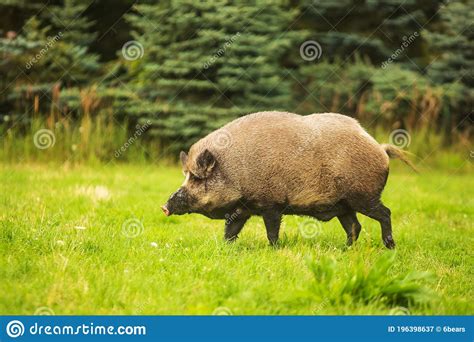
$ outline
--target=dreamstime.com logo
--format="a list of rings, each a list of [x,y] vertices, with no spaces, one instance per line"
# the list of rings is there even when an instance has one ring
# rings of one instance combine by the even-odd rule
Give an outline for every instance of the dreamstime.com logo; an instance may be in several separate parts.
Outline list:
[[[222,47],[218,49],[215,53],[204,65],[204,69],[207,69],[215,63],[218,59],[224,55],[226,51],[235,41],[240,35],[240,32],[235,33],[231,38],[226,41]]]
[[[146,326],[128,325],[115,326],[111,325],[106,326],[102,325],[94,325],[94,323],[69,325],[41,325],[36,322],[26,329],[24,324],[18,320],[11,320],[6,327],[6,334],[12,338],[17,338],[24,335],[26,333],[30,335],[62,335],[66,336],[71,335],[82,335],[86,336],[91,335],[127,335],[131,336],[136,335],[147,335]]]
[[[307,239],[312,239],[314,238],[321,233],[322,229],[322,226],[320,222],[313,219],[305,219],[304,221],[300,223],[298,228],[302,236]]]
[[[41,60],[48,51],[51,48],[61,39],[63,34],[62,32],[58,32],[58,34],[53,37],[48,37],[47,42],[41,50],[27,62],[25,66],[28,70],[32,68],[39,60]]]
[[[142,58],[144,54],[144,48],[142,44],[138,41],[134,40],[130,40],[132,41],[127,41],[122,47],[122,54],[125,59],[129,61],[133,61]]]
[[[56,138],[52,130],[46,129],[40,129],[34,134],[33,141],[35,146],[39,149],[47,149],[55,145]]]
[[[6,332],[8,336],[12,338],[16,338],[23,335],[25,330],[23,323],[17,320],[13,320],[8,323],[6,327]]]
[[[135,218],[130,218],[128,219],[122,223],[122,233],[125,237],[130,238],[134,238],[138,236],[144,231],[144,227],[142,222],[139,220]]]
[[[136,129],[134,133],[119,149],[115,151],[115,157],[118,158],[125,152],[126,152],[129,147],[134,144],[137,139],[151,126],[152,122],[148,120],[142,125],[138,124],[136,125]]]
[[[405,148],[409,146],[411,142],[411,137],[408,131],[407,131],[403,129],[396,129],[390,133],[389,140],[390,144],[392,144],[400,148]]]
[[[303,42],[300,47],[300,55],[303,60],[308,61],[313,61],[320,58],[322,55],[322,48],[320,44],[316,41],[312,40],[308,40],[308,41]]]
[[[233,142],[232,135],[228,130],[223,128],[223,129],[218,130],[215,134],[216,134],[213,144],[218,149],[225,149],[231,146]]]

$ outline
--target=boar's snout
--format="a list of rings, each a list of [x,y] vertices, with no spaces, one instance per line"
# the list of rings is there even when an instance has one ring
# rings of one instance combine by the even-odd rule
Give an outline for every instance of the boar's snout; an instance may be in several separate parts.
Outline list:
[[[175,215],[179,215],[184,214],[189,212],[190,208],[190,197],[188,193],[185,188],[181,187],[176,192],[171,195],[166,204],[161,207],[163,211],[166,216]]]
[[[168,216],[170,215],[170,211],[169,210],[166,206],[167,205],[163,205],[162,207],[161,205],[161,208],[165,215]]]

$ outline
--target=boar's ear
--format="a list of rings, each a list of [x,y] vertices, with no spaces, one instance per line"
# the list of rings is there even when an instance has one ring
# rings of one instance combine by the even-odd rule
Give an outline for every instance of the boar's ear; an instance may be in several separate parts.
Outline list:
[[[209,176],[213,169],[216,163],[216,161],[214,155],[207,149],[205,149],[197,158],[197,164],[199,171],[200,176],[205,177]]]
[[[188,155],[183,151],[181,151],[180,154],[180,160],[183,168],[184,170],[188,157]]]

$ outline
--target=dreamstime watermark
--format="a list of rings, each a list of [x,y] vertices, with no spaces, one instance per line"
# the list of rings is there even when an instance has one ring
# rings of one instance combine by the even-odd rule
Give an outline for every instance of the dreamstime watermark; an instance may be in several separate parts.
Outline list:
[[[381,66],[383,70],[384,69],[399,57],[416,39],[418,36],[419,38],[419,33],[416,31],[407,37],[408,36],[403,36],[402,41],[403,39],[403,41],[398,49],[394,51],[390,57],[385,61],[384,61]]]
[[[225,223],[228,225],[235,221],[241,214],[242,212],[243,211],[239,208],[237,208],[234,212],[230,214],[228,213],[225,214]]]
[[[414,217],[415,217],[419,214],[416,212],[412,212],[407,215],[400,218],[398,225],[401,227],[404,227],[410,225],[412,222]]]
[[[204,64],[203,69],[207,69],[211,66],[216,62],[218,58],[222,57],[225,53],[225,52],[235,41],[240,35],[240,32],[235,33],[230,39],[226,40],[222,47],[218,49],[210,59],[205,63]]]
[[[409,309],[405,307],[394,307],[389,311],[389,315],[411,315],[411,313]]]
[[[52,130],[46,129],[40,129],[34,134],[33,141],[35,146],[39,149],[47,149],[53,146],[54,146],[56,139],[54,134]]]
[[[16,338],[23,335],[25,331],[25,330],[24,326],[22,322],[17,320],[13,320],[9,322],[6,327],[6,332],[8,336],[12,338]]]
[[[389,143],[394,145],[400,148],[404,148],[409,146],[411,142],[411,137],[408,131],[407,131],[403,129],[397,129],[393,131],[392,131],[389,136]]]
[[[312,40],[308,40],[308,41],[303,42],[300,47],[300,55],[303,60],[308,61],[313,61],[320,58],[322,55],[322,48],[320,44],[316,41]]]
[[[130,238],[134,238],[138,236],[144,231],[144,227],[141,221],[135,218],[132,218],[128,219],[122,223],[122,233],[125,237]]]
[[[311,239],[319,235],[322,229],[322,226],[320,222],[316,220],[312,219],[305,219],[304,221],[299,224],[298,228],[301,234],[304,238]]]
[[[138,124],[136,125],[136,129],[134,133],[119,149],[115,151],[115,157],[118,158],[140,137],[151,125],[151,121],[147,120],[143,125]]]
[[[330,303],[331,302],[327,299],[325,299],[315,307],[312,311],[313,314],[322,314],[327,307]]]
[[[45,306],[41,307],[39,307],[35,310],[34,315],[41,316],[51,316],[55,315],[54,311],[50,308]]]
[[[48,51],[51,48],[60,40],[63,34],[61,31],[53,37],[48,37],[47,42],[41,50],[33,57],[27,62],[25,66],[28,70],[32,68],[39,60],[43,58],[43,57]]]
[[[233,315],[232,311],[227,307],[217,307],[213,312],[212,314],[215,315],[224,316],[228,316]]]
[[[122,54],[125,59],[129,61],[133,61],[142,58],[144,54],[144,48],[142,44],[138,41],[134,40],[130,40],[125,43],[122,47]]]
[[[36,322],[25,329],[25,325],[19,320],[11,320],[6,326],[6,334],[12,338],[17,338],[24,335],[26,333],[30,335],[62,335],[66,336],[73,335],[73,336],[80,335],[88,336],[95,335],[147,335],[146,326],[140,325],[127,325],[123,326],[121,325],[117,326],[111,325],[106,326],[102,325],[96,325],[90,322],[86,324],[64,325],[43,325]]]
[[[215,139],[213,141],[214,146],[218,149],[222,149],[227,148],[231,146],[233,141],[232,136],[232,135],[227,129],[223,128],[219,129],[221,130],[216,131],[215,135]]]

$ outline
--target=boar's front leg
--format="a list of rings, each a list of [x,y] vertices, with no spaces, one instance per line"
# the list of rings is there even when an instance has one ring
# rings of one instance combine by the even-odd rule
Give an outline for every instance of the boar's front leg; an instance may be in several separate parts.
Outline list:
[[[279,233],[281,222],[281,220],[282,216],[280,212],[275,210],[276,211],[270,211],[266,212],[262,215],[266,229],[267,233],[267,237],[271,245],[275,245],[277,242],[279,238]]]
[[[242,213],[240,213],[237,217],[226,219],[225,228],[225,238],[228,242],[232,242],[236,240],[240,232],[248,219],[249,219],[250,215]]]

